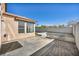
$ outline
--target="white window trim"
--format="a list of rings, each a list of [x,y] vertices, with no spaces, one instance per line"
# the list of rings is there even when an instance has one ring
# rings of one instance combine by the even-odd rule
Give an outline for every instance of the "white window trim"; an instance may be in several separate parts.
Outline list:
[[[27,34],[28,32],[27,33],[27,28],[28,24],[27,23],[29,22],[24,22],[24,33],[21,33],[17,32],[20,34]],[[33,25],[34,31],[31,33],[35,32],[35,24]],[[19,21],[18,24],[19,26]],[[18,30],[18,29],[17,28],[17,30]],[[29,33],[30,33],[30,32],[29,31]]]
[[[34,25],[34,34],[35,32],[35,23]]]
[[[25,35],[27,32],[27,22],[25,22]]]

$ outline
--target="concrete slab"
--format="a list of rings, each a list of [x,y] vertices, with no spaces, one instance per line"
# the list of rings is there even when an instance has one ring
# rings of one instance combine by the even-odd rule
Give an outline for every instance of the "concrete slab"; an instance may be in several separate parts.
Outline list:
[[[51,38],[61,40],[71,42],[75,43],[75,40],[73,35],[72,34],[64,33],[54,33],[50,32],[52,33],[47,33],[47,35]]]
[[[20,45],[23,45],[23,47],[15,50],[2,55],[3,56],[28,56],[32,54],[45,46],[53,41],[54,41],[54,39],[44,38],[38,36],[36,37],[29,38],[27,39],[17,41],[22,44]]]

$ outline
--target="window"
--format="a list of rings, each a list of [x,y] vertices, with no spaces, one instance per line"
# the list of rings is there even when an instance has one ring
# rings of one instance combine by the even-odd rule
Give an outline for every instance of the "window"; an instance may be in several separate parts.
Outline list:
[[[18,33],[30,33],[34,32],[34,23],[21,21],[18,21]]]
[[[31,33],[34,32],[34,23],[28,22],[27,25],[27,33]]]
[[[21,33],[25,33],[25,28],[24,23],[26,23],[22,21],[18,21],[18,32]]]

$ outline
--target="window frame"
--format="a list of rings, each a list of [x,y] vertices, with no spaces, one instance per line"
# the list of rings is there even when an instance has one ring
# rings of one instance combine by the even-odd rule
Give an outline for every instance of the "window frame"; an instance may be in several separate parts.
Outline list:
[[[33,33],[34,31],[34,23],[30,22],[27,22],[27,33]],[[33,30],[32,31],[32,29],[33,29]]]
[[[25,22],[24,21],[18,21],[18,33],[25,33]],[[23,28],[19,28],[20,25],[22,25],[23,26]],[[23,30],[23,32],[20,32],[20,30]],[[21,23],[20,22],[21,22]],[[23,23],[22,22],[23,22]],[[21,23],[22,23],[22,24]],[[23,25],[22,24],[23,24]]]
[[[19,34],[23,33],[21,34],[25,33],[23,34],[29,33],[33,33],[34,31],[34,23],[30,22],[20,21],[19,19],[18,24],[18,32]],[[23,22],[23,32],[20,32],[19,29],[19,22]],[[21,27],[20,29],[22,30]],[[22,24],[21,23],[21,25],[22,25]]]

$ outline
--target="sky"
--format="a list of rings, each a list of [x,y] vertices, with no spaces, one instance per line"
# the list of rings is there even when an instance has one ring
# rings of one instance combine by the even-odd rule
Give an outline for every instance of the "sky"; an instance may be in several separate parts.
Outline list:
[[[79,19],[79,4],[75,3],[74,5],[74,3],[70,4],[71,3],[67,4],[69,3],[8,3],[7,6],[7,12],[22,16],[29,18],[30,18],[37,21],[36,23],[40,25],[55,25],[62,24],[66,24],[70,21],[74,19]]]

